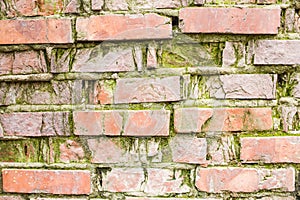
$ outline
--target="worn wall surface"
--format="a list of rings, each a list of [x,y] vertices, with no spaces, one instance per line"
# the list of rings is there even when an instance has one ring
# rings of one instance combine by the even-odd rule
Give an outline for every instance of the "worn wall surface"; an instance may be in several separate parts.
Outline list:
[[[300,2],[295,0],[101,0],[0,0],[0,200],[91,200],[113,199],[136,200],[181,200],[185,199],[202,200],[240,199],[263,200],[295,200],[300,198],[299,182],[300,157]]]

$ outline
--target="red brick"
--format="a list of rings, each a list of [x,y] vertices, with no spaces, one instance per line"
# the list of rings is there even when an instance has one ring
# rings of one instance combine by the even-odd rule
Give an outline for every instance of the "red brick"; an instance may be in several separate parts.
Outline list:
[[[63,136],[70,135],[71,130],[69,124],[69,112],[35,112],[27,113],[23,113],[8,113],[0,114],[0,123],[3,129],[4,136],[29,136],[33,137],[40,136],[56,136],[58,135]]]
[[[114,96],[114,102],[118,104],[121,103],[130,103],[153,102],[177,101],[182,100],[181,89],[181,76],[172,76],[174,77],[158,78],[136,78],[118,79]]]
[[[294,136],[287,136],[285,137],[269,137],[245,138],[241,138],[241,159],[243,162],[250,163],[260,162],[271,163],[300,163],[300,154],[299,150],[300,146],[300,137]]]
[[[1,20],[0,23],[1,28],[0,37],[0,44],[27,44],[48,43],[73,43],[71,24],[71,19],[33,19],[31,20]]]
[[[68,140],[64,143],[60,144],[59,148],[60,154],[60,161],[65,162],[63,163],[78,162],[84,159],[85,153],[83,148],[81,144],[73,140]]]
[[[300,64],[300,47],[299,49],[300,41],[298,40],[258,40],[254,48],[254,64],[257,65],[289,65]]]
[[[3,183],[3,189],[5,192],[24,193],[39,193],[62,194],[72,194],[76,195],[83,194],[89,194],[91,190],[91,179],[89,171],[81,170],[43,170],[21,169],[2,169]]]
[[[170,146],[172,154],[172,158],[173,162],[188,163],[202,164],[206,163],[207,150],[207,146],[206,139],[204,138],[197,138],[196,136],[192,135],[176,135],[176,136],[172,138],[170,142]]]
[[[116,15],[96,16],[92,16],[88,18],[77,18],[76,29],[78,33],[78,40],[82,41],[117,40],[135,40],[154,39],[164,39],[172,37],[172,29],[169,18],[163,17],[156,14],[147,14],[143,15]],[[115,24],[115,26],[111,26],[111,24]]]
[[[11,53],[0,53],[0,75],[8,74],[12,73],[13,63],[13,54]]]
[[[184,179],[189,180],[188,174],[181,174],[184,173],[180,170],[166,169],[158,169],[150,168],[148,169],[147,170],[147,178],[148,178],[146,183],[144,192],[154,195],[162,195],[178,193],[182,194],[183,193],[187,193],[191,190],[188,185],[184,184]]]
[[[113,135],[134,136],[169,136],[169,128],[170,112],[168,111],[155,110],[151,111],[150,110],[136,111],[125,111],[120,110],[118,111],[78,111],[74,112],[74,116],[75,132],[76,135]]]
[[[180,27],[184,33],[221,33],[244,34],[277,34],[280,26],[280,8],[182,8],[179,14],[179,18],[182,22]],[[206,22],[209,20],[209,23]]]
[[[175,110],[174,119],[174,123],[175,131],[179,133],[201,132],[204,131],[238,131],[271,130],[273,126],[272,117],[272,110],[269,108],[182,108]]]
[[[47,68],[46,64],[45,57],[44,53],[41,51],[40,52],[34,51],[24,51],[22,52],[17,52],[14,54],[13,71],[12,69],[13,74],[18,74],[37,73],[45,73],[47,72]]]
[[[94,104],[112,104],[113,102],[113,91],[112,84],[114,84],[115,83],[108,80],[102,80],[97,82],[96,82],[94,86]]]
[[[270,170],[266,169],[244,168],[234,168],[198,168],[197,171],[196,182],[196,186],[199,191],[214,193],[221,193],[222,191],[239,192],[255,192],[261,190],[267,190],[280,189],[283,191],[290,191],[290,192],[295,190],[295,171],[293,168],[283,169],[276,169]]]
[[[102,179],[102,187],[104,191],[117,192],[130,192],[141,191],[141,188],[142,184],[145,180],[144,172],[142,168],[113,168],[112,170],[106,173]]]
[[[92,158],[91,162],[94,163],[126,163],[135,162],[139,161],[138,155],[139,154],[134,151],[129,151],[132,147],[131,145],[125,144],[124,143],[121,138],[100,137],[97,139],[88,139],[87,143],[88,147],[92,154]]]

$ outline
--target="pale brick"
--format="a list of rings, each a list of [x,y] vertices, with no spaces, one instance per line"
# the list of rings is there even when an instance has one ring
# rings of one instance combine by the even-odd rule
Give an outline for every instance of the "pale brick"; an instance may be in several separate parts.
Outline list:
[[[72,194],[76,195],[83,194],[89,194],[91,190],[91,181],[90,172],[86,170],[44,170],[22,169],[2,169],[3,185],[3,189],[5,192],[24,193],[40,193],[42,190],[42,193],[59,194]]]
[[[258,8],[182,8],[179,14],[179,19],[182,20],[180,27],[183,33],[215,33],[248,34],[277,34],[280,26],[280,8],[264,8],[266,9]],[[207,19],[209,19],[211,23],[207,23]]]
[[[271,130],[273,125],[272,118],[272,110],[269,108],[181,108],[175,110],[174,119],[174,123],[175,131],[179,133],[187,133],[209,131],[243,131],[266,130]]]
[[[297,98],[300,98],[300,73],[297,73],[293,75],[292,80],[293,80],[295,84],[292,90],[292,95]]]
[[[24,198],[20,196],[11,196],[5,195],[7,196],[0,196],[0,200],[24,200]]]
[[[212,193],[220,193],[224,191],[237,192],[256,192],[262,190],[268,190],[279,189],[283,191],[287,191],[291,192],[295,190],[295,171],[293,168],[281,169],[273,169],[271,170],[267,169],[245,168],[235,168],[231,167],[229,168],[198,168],[196,174],[197,172],[196,181],[196,186],[200,192],[201,191]]]
[[[73,43],[71,24],[71,19],[33,19],[31,20],[1,20],[0,23],[1,28],[0,37],[0,44],[29,44],[50,43]]]
[[[210,97],[221,99],[275,99],[276,90],[277,76],[276,75],[262,74],[233,74],[229,75],[211,76],[207,79],[206,85],[210,93]]]
[[[255,163],[259,162],[270,163],[300,163],[300,153],[297,148],[300,148],[300,137],[294,136],[287,136],[285,137],[269,137],[245,138],[241,138],[241,160],[246,163]]]
[[[115,138],[101,137],[97,139],[88,139],[87,141],[88,147],[92,154],[92,158],[91,162],[94,163],[129,163],[133,162],[134,163],[139,161],[138,153],[133,151],[129,151],[130,149],[134,147],[129,144],[125,143],[125,145],[121,138]]]
[[[69,124],[69,112],[35,112],[27,113],[8,113],[0,114],[0,123],[2,127],[5,136],[28,136],[32,137],[43,136],[63,136],[70,135],[71,130]]]
[[[255,53],[254,58],[254,64],[257,65],[289,65],[300,64],[300,50],[299,52],[300,41],[298,40],[260,40],[256,42],[255,49],[254,48]]]
[[[114,96],[114,101],[116,104],[123,103],[130,103],[153,102],[177,101],[182,100],[181,87],[181,76],[172,76],[174,77],[156,78],[136,78],[118,79],[117,81],[116,90]]]
[[[75,135],[113,135],[134,136],[169,136],[169,131],[170,111],[154,110],[128,111],[121,110],[117,111],[78,111],[74,112]]]
[[[190,180],[188,179],[190,178],[188,174],[183,174],[183,170],[160,169],[148,168],[147,171],[147,178],[148,178],[146,183],[144,192],[154,195],[161,195],[179,193],[188,193],[191,189],[188,185],[184,183],[184,179]]]
[[[129,192],[142,191],[141,187],[143,183],[145,180],[144,172],[142,168],[114,168],[110,171],[106,172],[99,172],[102,173],[102,188],[104,191],[117,192]]]
[[[96,16],[92,16],[88,18],[77,18],[76,29],[78,33],[78,40],[83,41],[121,40],[130,40],[161,39],[166,39],[172,37],[172,29],[169,18],[163,17],[156,14],[147,14],[143,15],[114,15]],[[115,26],[111,26],[111,24],[115,24]]]
[[[163,0],[159,1],[153,0],[132,0],[129,4],[128,1],[122,0],[106,0],[105,4],[105,8],[108,10],[114,11],[125,10],[141,10],[166,8],[177,8],[188,5],[188,1],[186,0],[181,1],[179,0]],[[93,4],[97,5],[101,3],[101,0],[93,0],[92,4]],[[97,10],[101,7],[100,6],[96,6],[92,8]]]
[[[233,66],[242,67],[245,65],[245,60],[246,52],[245,47],[242,43],[238,42],[226,42],[225,44],[225,48],[223,49],[222,62],[222,66],[225,67],[229,67]]]
[[[65,142],[60,144],[59,149],[59,159],[60,161],[65,163],[76,162],[82,161],[84,159],[85,153],[82,145],[79,143],[73,140],[68,140]]]
[[[116,47],[111,47],[99,45],[97,47],[77,50],[75,57],[74,63],[73,64],[72,71],[77,72],[114,72],[131,71],[135,71],[135,65],[133,53],[133,49],[130,47],[124,47],[120,46]]]
[[[172,153],[172,158],[173,162],[185,163],[189,163],[202,164],[206,163],[207,149],[207,143],[205,138],[197,138],[196,136],[192,135],[176,135],[176,136],[172,138],[170,142],[170,146]]]

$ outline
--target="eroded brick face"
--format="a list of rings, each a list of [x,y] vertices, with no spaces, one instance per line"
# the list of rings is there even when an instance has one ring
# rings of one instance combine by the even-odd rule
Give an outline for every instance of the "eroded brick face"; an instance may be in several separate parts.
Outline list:
[[[296,200],[300,198],[299,176],[300,170],[300,73],[299,64],[300,1],[277,0],[0,0],[0,200],[102,200],[106,199],[139,200],[285,200]]]

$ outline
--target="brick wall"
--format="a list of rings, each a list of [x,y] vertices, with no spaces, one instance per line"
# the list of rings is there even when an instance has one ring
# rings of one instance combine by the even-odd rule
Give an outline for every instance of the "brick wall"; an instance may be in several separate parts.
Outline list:
[[[296,0],[159,0],[13,0],[0,0],[0,200],[91,200],[114,199],[137,200],[219,200],[223,199],[292,200],[300,199],[299,180],[300,154],[300,3]]]

